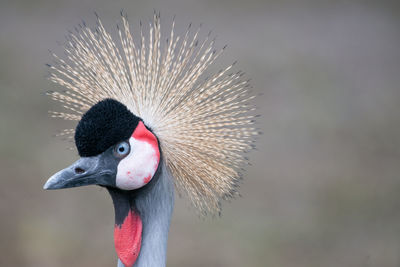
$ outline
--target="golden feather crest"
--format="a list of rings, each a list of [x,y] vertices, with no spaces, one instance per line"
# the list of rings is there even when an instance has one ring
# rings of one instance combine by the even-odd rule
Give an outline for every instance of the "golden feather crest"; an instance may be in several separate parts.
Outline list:
[[[65,47],[65,60],[53,54],[55,64],[50,66],[50,80],[66,88],[66,91],[50,93],[51,98],[61,103],[67,112],[51,112],[52,117],[57,117],[69,120],[80,120],[81,116],[93,105],[104,98],[113,98],[124,104],[136,115],[142,118],[160,140],[160,145],[167,168],[174,178],[178,191],[187,195],[197,209],[203,213],[215,213],[220,211],[220,200],[234,197],[237,193],[237,187],[240,180],[240,169],[247,161],[243,154],[252,148],[255,137],[258,133],[254,126],[254,106],[251,100],[255,97],[250,91],[248,81],[241,80],[242,72],[230,73],[233,64],[205,79],[201,79],[207,69],[222,52],[224,48],[218,51],[214,50],[214,42],[208,34],[201,42],[198,38],[200,28],[192,33],[189,28],[183,36],[175,36],[173,21],[171,31],[166,43],[162,44],[162,40],[159,15],[155,14],[147,36],[140,28],[140,37],[135,41],[126,16],[122,15],[122,26],[118,27],[119,40],[115,41],[105,29],[99,19],[95,30],[83,25],[75,32],[69,35]],[[60,134],[69,135],[74,134],[74,129],[66,129]]]

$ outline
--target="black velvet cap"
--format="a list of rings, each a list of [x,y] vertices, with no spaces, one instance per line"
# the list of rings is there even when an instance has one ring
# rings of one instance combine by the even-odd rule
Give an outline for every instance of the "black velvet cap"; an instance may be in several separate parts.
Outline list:
[[[141,119],[129,111],[125,105],[113,99],[105,99],[92,106],[82,117],[76,128],[75,135],[75,142],[78,152],[81,157],[85,157],[96,156],[121,141],[129,139]]]

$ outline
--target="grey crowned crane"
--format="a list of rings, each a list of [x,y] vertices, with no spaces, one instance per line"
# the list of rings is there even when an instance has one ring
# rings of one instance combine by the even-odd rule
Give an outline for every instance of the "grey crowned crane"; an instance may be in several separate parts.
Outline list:
[[[61,134],[73,137],[80,157],[75,163],[53,175],[44,185],[44,189],[58,189],[89,185],[98,185],[107,188],[113,201],[115,212],[114,243],[118,257],[118,266],[165,267],[168,232],[174,204],[174,183],[180,193],[186,194],[197,210],[204,214],[218,214],[220,210],[220,200],[235,197],[243,166],[248,161],[244,153],[252,148],[257,131],[254,126],[254,107],[251,100],[255,96],[250,92],[248,81],[241,79],[242,72],[230,73],[233,64],[205,79],[201,79],[207,69],[224,49],[214,50],[214,41],[208,36],[198,41],[199,30],[191,32],[190,27],[182,37],[175,37],[173,21],[170,35],[166,42],[161,42],[160,17],[155,13],[148,37],[140,30],[139,44],[134,40],[126,16],[122,14],[122,22],[118,29],[119,41],[114,40],[98,19],[96,28],[92,29],[83,24],[67,37],[64,59],[54,54],[54,64],[50,65],[50,80],[66,88],[65,92],[49,92],[51,98],[62,103],[65,111],[51,113],[53,117],[79,121],[75,129],[66,129]]]

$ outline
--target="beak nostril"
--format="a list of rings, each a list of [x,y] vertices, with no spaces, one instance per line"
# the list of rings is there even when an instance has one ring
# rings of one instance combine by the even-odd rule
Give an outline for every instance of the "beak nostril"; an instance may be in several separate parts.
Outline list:
[[[81,174],[85,172],[85,170],[79,167],[76,167],[74,170],[76,174]]]

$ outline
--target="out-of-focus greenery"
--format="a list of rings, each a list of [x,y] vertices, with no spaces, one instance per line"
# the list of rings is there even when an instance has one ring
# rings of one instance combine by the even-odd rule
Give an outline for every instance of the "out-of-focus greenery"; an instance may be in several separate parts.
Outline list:
[[[47,68],[43,65],[51,60],[48,49],[61,53],[58,42],[63,42],[65,34],[84,18],[88,24],[95,25],[94,11],[98,12],[107,28],[111,29],[119,19],[119,9],[124,9],[135,29],[141,21],[152,19],[153,8],[161,12],[163,26],[167,29],[176,14],[177,31],[182,33],[189,23],[203,24],[205,34],[211,29],[217,36],[217,45],[229,44],[228,51],[215,63],[214,71],[238,59],[236,68],[245,71],[257,93],[264,93],[257,100],[260,115],[259,126],[265,133],[259,138],[258,150],[250,155],[252,163],[245,175],[240,199],[224,204],[223,217],[215,220],[198,218],[184,199],[178,199],[171,227],[168,252],[168,266],[400,266],[400,52],[399,9],[395,3],[382,1],[209,1],[153,1],[25,1],[0,2],[0,202],[0,266],[115,266],[116,260],[113,244],[113,208],[108,193],[95,187],[47,192],[41,188],[48,177],[77,158],[77,152],[65,149],[72,145],[52,136],[59,130],[75,124],[48,118],[47,111],[58,108],[42,93],[55,87],[46,80]]]

